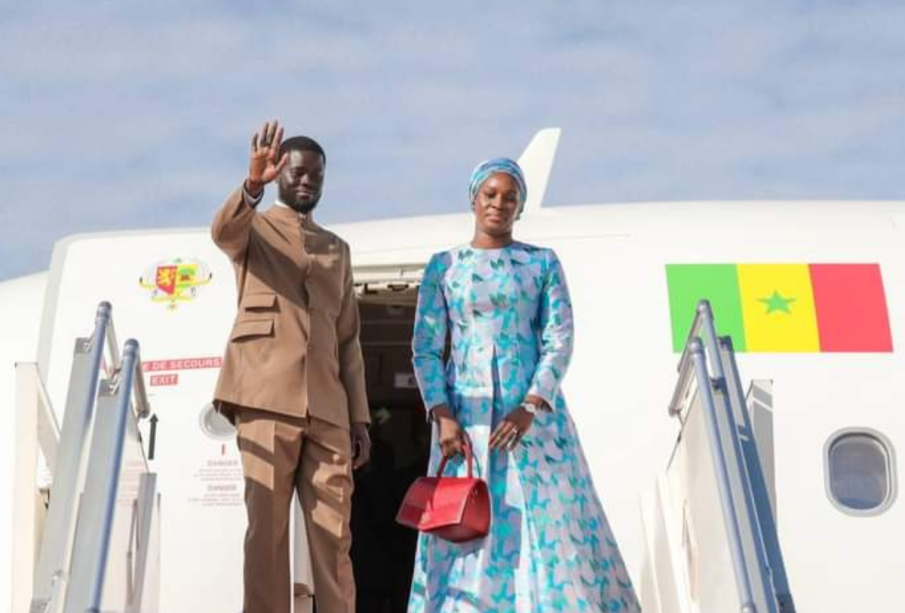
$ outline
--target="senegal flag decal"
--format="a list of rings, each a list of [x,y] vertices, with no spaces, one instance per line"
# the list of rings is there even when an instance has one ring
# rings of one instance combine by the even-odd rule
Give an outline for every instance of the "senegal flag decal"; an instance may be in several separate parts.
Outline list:
[[[884,287],[879,264],[667,264],[666,269],[670,307],[674,351],[682,352],[698,300],[707,299],[711,302],[719,335],[731,335],[736,351],[769,353],[792,352],[893,352]]]

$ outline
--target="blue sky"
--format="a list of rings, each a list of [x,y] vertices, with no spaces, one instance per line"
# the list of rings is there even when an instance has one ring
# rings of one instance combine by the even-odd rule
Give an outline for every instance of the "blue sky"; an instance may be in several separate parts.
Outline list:
[[[232,3],[161,0],[150,2],[0,3],[0,183],[0,280],[47,268],[53,241],[71,233],[123,228],[206,226],[225,195],[244,178],[249,135],[267,118],[280,117],[290,133],[308,133],[323,142],[329,157],[326,194],[318,213],[321,222],[333,222],[464,210],[468,173],[485,157],[518,154],[536,130],[553,125],[564,129],[547,196],[548,205],[694,199],[904,199],[905,187],[905,5],[899,2],[733,1],[652,2],[426,2]]]

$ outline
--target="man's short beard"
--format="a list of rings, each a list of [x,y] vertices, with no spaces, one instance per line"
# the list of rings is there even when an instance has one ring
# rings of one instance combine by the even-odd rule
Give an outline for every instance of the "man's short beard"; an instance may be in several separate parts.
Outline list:
[[[280,193],[280,201],[299,213],[303,214],[307,214],[314,210],[321,198],[321,194],[319,194],[313,199],[302,201],[295,197],[285,197],[284,194]]]
[[[320,197],[311,200],[300,202],[294,202],[290,205],[293,209],[302,214],[307,214],[314,210],[319,202]]]

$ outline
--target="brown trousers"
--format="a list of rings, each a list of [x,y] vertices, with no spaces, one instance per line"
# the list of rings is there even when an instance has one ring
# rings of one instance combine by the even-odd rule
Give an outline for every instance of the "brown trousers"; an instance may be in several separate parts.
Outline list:
[[[323,613],[352,613],[355,609],[355,584],[349,555],[351,540],[349,525],[353,485],[350,435],[348,430],[315,418],[297,418],[269,412],[239,407],[235,417],[245,479],[245,499],[249,525],[245,539],[244,584],[244,613],[289,613],[291,596],[289,525],[293,490],[297,490],[305,520],[311,557],[316,606]]]

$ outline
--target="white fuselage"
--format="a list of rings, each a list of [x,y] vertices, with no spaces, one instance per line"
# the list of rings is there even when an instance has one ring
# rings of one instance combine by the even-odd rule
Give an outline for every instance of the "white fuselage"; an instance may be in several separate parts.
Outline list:
[[[668,463],[679,426],[666,412],[675,385],[678,354],[673,351],[666,264],[682,263],[877,263],[881,267],[894,351],[883,353],[742,353],[738,357],[742,380],[772,380],[777,526],[798,611],[905,611],[905,596],[898,587],[901,551],[905,550],[905,508],[899,500],[878,516],[855,517],[839,511],[826,496],[824,447],[835,431],[862,426],[881,432],[896,448],[905,449],[905,414],[902,402],[905,380],[905,204],[862,202],[701,202],[560,207],[538,210],[516,224],[517,239],[555,248],[563,263],[573,299],[576,325],[575,352],[564,388],[599,494],[630,567],[638,569],[644,550],[638,498]],[[146,372],[153,407],[160,417],[159,443],[151,467],[159,472],[165,521],[161,565],[161,611],[213,610],[210,591],[226,594],[216,603],[233,602],[241,589],[241,492],[212,498],[199,474],[222,461],[233,472],[220,476],[221,483],[241,483],[234,443],[205,436],[198,428],[199,415],[209,399],[218,369],[202,362],[166,365],[165,360],[213,358],[221,354],[236,308],[232,266],[211,242],[206,229],[84,235],[58,243],[45,292],[19,281],[1,285],[5,320],[19,320],[32,345],[9,345],[4,336],[2,393],[8,402],[14,397],[8,373],[13,360],[39,360],[54,407],[63,406],[73,337],[88,334],[97,302],[112,301],[119,339],[138,338],[143,360],[159,362],[160,372]],[[344,224],[330,227],[351,244],[356,271],[423,265],[432,253],[470,240],[473,217],[466,214]],[[153,300],[146,275],[174,258],[201,265],[213,276],[174,307]],[[0,589],[9,575],[0,559]],[[0,487],[13,468],[2,465]],[[33,317],[22,321],[10,304]],[[7,541],[9,521],[5,521],[0,545]],[[12,431],[6,414],[0,432]],[[33,314],[44,311],[40,330]],[[169,379],[149,380],[159,374],[178,375]],[[895,489],[903,483],[897,472]]]

